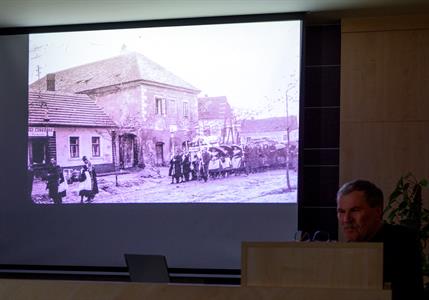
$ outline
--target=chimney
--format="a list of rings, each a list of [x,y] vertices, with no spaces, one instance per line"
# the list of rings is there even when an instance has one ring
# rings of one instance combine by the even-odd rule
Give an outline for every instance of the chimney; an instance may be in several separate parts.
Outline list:
[[[55,73],[50,73],[49,74],[48,73],[46,77],[47,83],[47,91],[55,91]]]

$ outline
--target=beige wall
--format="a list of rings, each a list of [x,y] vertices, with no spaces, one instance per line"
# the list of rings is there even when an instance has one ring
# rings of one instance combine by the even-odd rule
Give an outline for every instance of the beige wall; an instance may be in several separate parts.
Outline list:
[[[56,134],[57,160],[58,164],[62,167],[66,167],[83,166],[82,157],[87,156],[94,165],[111,163],[113,162],[112,153],[112,141],[108,129],[100,128],[55,128]],[[69,138],[72,137],[79,137],[79,158],[70,158],[70,149]],[[100,137],[100,157],[92,157],[92,144],[91,137],[96,136]]]
[[[172,89],[153,85],[131,84],[118,90],[98,91],[95,95],[90,95],[105,112],[116,122],[121,126],[125,127],[129,126],[134,127],[143,122],[143,127],[158,130],[169,130],[169,125],[176,125],[179,130],[188,130],[194,128],[197,117],[197,95],[178,89]],[[156,115],[156,98],[163,98],[166,102],[166,110],[164,115]],[[183,117],[183,103],[188,102],[188,117]],[[171,100],[174,100],[175,107],[173,110]]]
[[[364,178],[374,181],[382,188],[386,196],[390,194],[401,174],[411,171],[419,178],[429,176],[429,15],[410,15],[406,16],[367,18],[346,18],[342,20],[341,65],[340,161],[340,184],[355,178]]]

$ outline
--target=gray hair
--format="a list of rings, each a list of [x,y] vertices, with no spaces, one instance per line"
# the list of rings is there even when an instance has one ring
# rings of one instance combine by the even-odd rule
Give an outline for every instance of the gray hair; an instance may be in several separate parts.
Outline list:
[[[365,198],[367,202],[370,207],[383,207],[384,203],[384,198],[383,193],[380,188],[379,188],[374,184],[369,181],[365,180],[358,179],[346,183],[338,190],[337,195],[337,203],[340,198],[351,193],[355,191],[360,191],[364,192]]]

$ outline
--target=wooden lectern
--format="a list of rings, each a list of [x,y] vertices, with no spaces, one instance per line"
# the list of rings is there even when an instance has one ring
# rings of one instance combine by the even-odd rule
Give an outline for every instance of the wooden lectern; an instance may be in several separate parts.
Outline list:
[[[293,287],[339,289],[347,289],[366,290],[370,292],[379,291],[383,297],[378,299],[390,299],[391,292],[383,289],[383,245],[378,243],[350,243],[328,242],[245,242],[242,245],[242,268],[241,285],[245,287],[257,286],[262,287]]]

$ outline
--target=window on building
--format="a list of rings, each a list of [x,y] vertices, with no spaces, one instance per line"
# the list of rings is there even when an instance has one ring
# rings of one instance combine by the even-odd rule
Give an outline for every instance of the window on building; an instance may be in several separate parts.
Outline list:
[[[166,113],[166,104],[165,99],[161,98],[157,98],[155,99],[156,105],[156,114],[159,115],[165,115]]]
[[[100,157],[100,137],[92,137],[92,157]]]
[[[183,102],[183,115],[185,118],[189,117],[188,102]]]
[[[169,110],[169,115],[172,116],[176,116],[177,113],[176,108],[176,104],[175,100],[169,100],[168,108]]]
[[[71,137],[69,138],[70,146],[70,157],[73,158],[78,158],[79,156],[79,137]]]
[[[204,134],[205,136],[209,136],[211,133],[210,127],[209,126],[205,126],[204,129]]]

